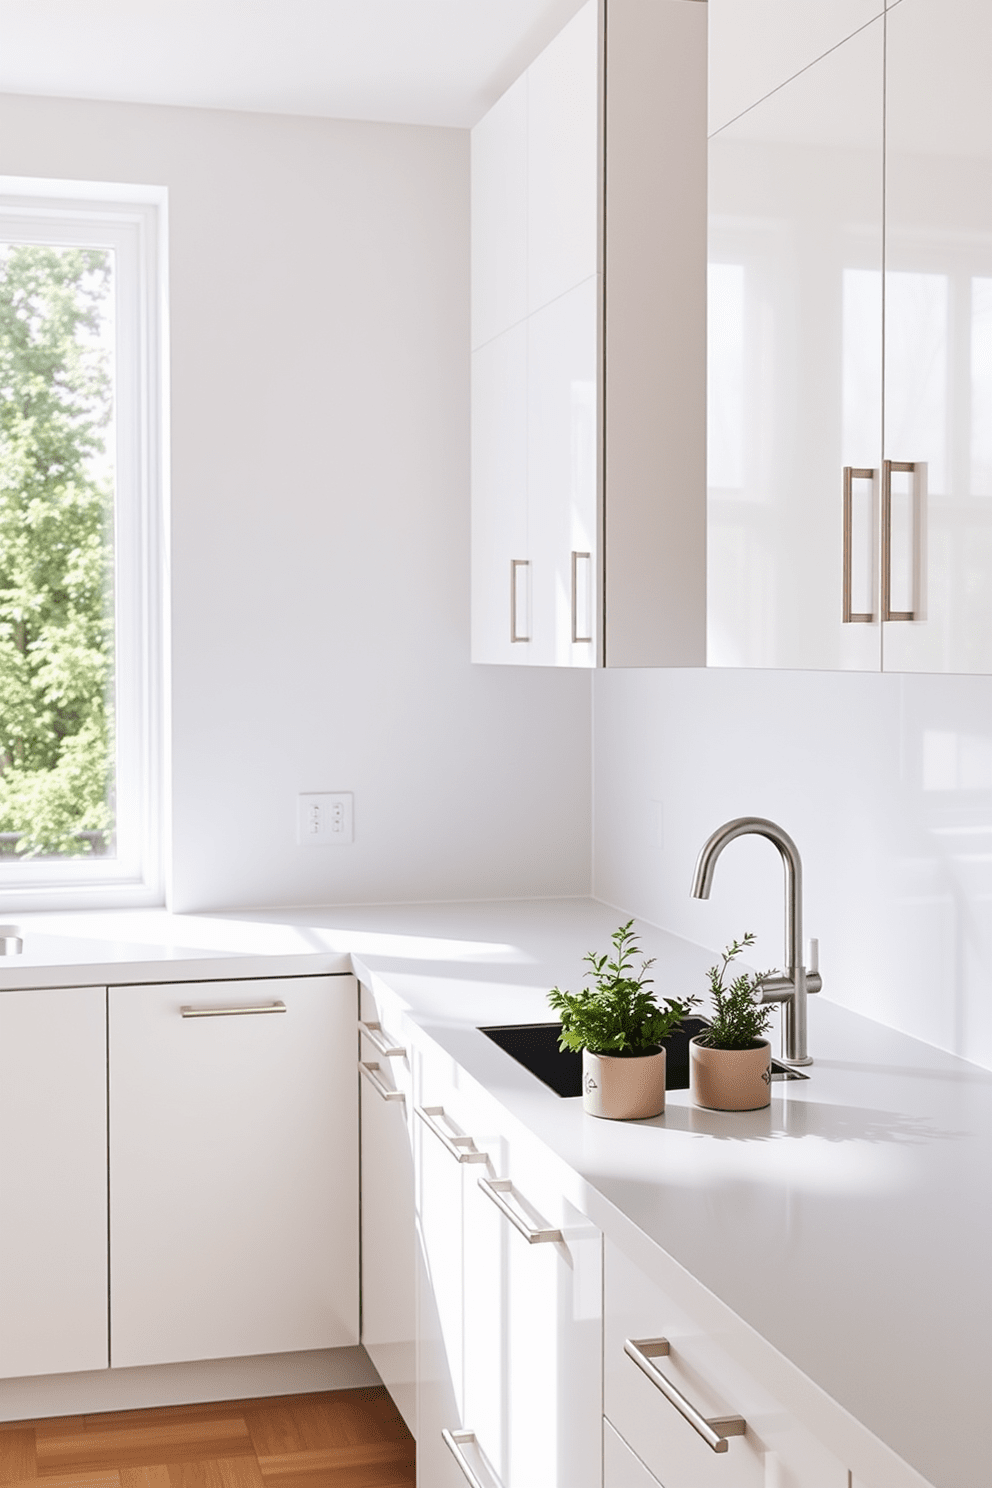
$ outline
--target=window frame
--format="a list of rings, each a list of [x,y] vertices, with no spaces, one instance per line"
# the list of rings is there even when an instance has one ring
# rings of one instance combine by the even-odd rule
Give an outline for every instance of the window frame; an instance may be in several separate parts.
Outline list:
[[[115,255],[115,436],[114,573],[116,764],[116,852],[113,857],[45,858],[0,862],[0,902],[8,912],[161,905],[165,900],[167,866],[164,829],[167,773],[168,643],[166,575],[168,550],[168,199],[165,187],[0,177],[0,240],[113,249]]]

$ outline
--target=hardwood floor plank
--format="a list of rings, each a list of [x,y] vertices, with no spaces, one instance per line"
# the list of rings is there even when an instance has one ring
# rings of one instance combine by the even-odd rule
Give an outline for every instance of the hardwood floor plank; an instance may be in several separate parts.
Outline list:
[[[256,1451],[260,1457],[339,1446],[357,1445],[364,1442],[410,1440],[406,1426],[387,1393],[382,1387],[331,1392],[285,1400],[273,1400],[245,1406],[245,1420]]]
[[[171,1488],[168,1467],[160,1465],[121,1469],[120,1475],[121,1488]]]
[[[371,1443],[325,1448],[307,1452],[299,1452],[259,1457],[259,1466],[266,1483],[275,1482],[289,1475],[303,1475],[319,1473],[330,1473],[334,1470],[365,1465],[374,1466],[385,1465],[412,1469],[414,1465],[414,1447],[412,1441]]]
[[[264,1488],[256,1457],[252,1455],[213,1459],[205,1461],[168,1464],[169,1488]]]
[[[120,1477],[117,1471],[81,1472],[72,1471],[49,1476],[44,1480],[48,1488],[121,1488]],[[31,1478],[20,1483],[8,1485],[5,1488],[38,1488],[38,1478]]]
[[[26,1480],[33,1480],[37,1477],[34,1430],[30,1427],[23,1427],[16,1430],[9,1430],[0,1435],[0,1484],[8,1484]]]
[[[235,1459],[254,1452],[243,1418],[229,1417],[221,1420],[191,1420],[144,1424],[131,1430],[125,1422],[110,1430],[85,1430],[78,1435],[54,1437],[36,1441],[38,1478],[70,1469],[98,1469],[187,1464],[215,1459]]]
[[[319,1474],[303,1472],[282,1474],[276,1479],[265,1479],[270,1488],[409,1488],[415,1484],[416,1476],[414,1468],[398,1464],[368,1464],[322,1470]]]

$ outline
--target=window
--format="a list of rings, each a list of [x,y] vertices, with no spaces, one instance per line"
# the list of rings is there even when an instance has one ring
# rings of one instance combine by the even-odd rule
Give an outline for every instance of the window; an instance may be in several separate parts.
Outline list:
[[[163,895],[162,844],[165,449],[164,189],[0,178],[0,903],[7,910],[159,903]]]

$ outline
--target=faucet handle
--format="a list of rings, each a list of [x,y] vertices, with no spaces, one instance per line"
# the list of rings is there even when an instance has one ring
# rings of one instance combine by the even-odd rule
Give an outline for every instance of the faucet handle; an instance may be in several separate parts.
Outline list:
[[[807,960],[806,969],[807,973],[817,973],[819,969],[819,943],[817,938],[810,938],[807,943]]]

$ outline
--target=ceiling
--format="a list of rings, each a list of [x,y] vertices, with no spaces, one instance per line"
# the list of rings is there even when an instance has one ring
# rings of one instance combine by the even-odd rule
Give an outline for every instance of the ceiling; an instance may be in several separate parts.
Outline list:
[[[583,0],[0,0],[0,92],[219,108],[464,127],[472,125],[578,9]]]

